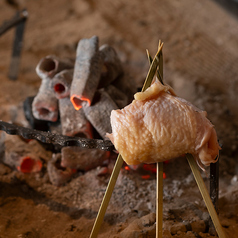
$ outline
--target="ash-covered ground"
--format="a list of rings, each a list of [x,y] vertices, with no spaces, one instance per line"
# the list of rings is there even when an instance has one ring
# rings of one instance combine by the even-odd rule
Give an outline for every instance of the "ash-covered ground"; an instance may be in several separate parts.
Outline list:
[[[10,62],[14,33],[13,29],[0,37],[0,83],[1,87],[0,102],[0,120],[28,125],[23,112],[23,102],[27,97],[36,95],[41,82],[35,71],[36,66],[42,57],[53,54],[59,57],[75,57],[75,51],[79,40],[97,35],[101,45],[106,43],[115,48],[123,64],[124,69],[134,79],[137,86],[141,87],[149,67],[145,50],[148,49],[152,55],[156,52],[159,39],[164,42],[164,80],[172,86],[178,95],[190,101],[198,107],[208,112],[208,117],[215,125],[222,148],[220,155],[220,163],[219,218],[228,238],[238,237],[238,202],[237,131],[238,103],[236,95],[238,88],[238,20],[212,1],[204,0],[198,2],[189,0],[149,1],[144,2],[119,0],[86,1],[80,0],[40,1],[18,0],[20,9],[26,7],[29,13],[24,39],[19,76],[15,82],[7,78]],[[80,237],[84,238],[89,236],[109,179],[109,174],[99,175],[101,168],[97,168],[84,173],[78,172],[64,186],[58,187],[51,184],[44,164],[42,171],[34,174],[23,174],[0,163],[0,237]],[[98,237],[131,237],[155,237],[155,196],[156,187],[155,176],[153,172],[148,180],[140,177],[149,173],[140,169],[136,171],[122,169],[120,174]],[[163,219],[164,237],[214,237],[214,232],[209,227],[209,215],[187,162],[184,158],[178,158],[164,165],[165,178],[164,183],[164,213]],[[12,17],[17,9],[5,1],[0,1],[0,23]],[[207,173],[200,171],[208,187],[209,168]]]

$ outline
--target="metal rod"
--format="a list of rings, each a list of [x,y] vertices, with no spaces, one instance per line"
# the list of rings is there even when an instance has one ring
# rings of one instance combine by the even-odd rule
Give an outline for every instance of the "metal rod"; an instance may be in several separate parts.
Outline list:
[[[17,78],[19,69],[20,61],[21,50],[23,45],[23,38],[25,26],[25,23],[27,18],[25,17],[18,22],[18,23],[16,27],[14,43],[13,44],[13,48],[12,55],[9,72],[9,75],[8,75],[11,80],[16,80]],[[19,19],[22,14],[22,12],[18,12]]]
[[[156,185],[157,189],[156,198],[156,238],[162,238],[163,224],[163,162],[159,162],[158,164],[157,162],[157,180]]]
[[[17,14],[11,19],[4,22],[0,27],[0,36],[6,32],[10,29],[15,26],[21,22],[26,20],[28,16],[28,14],[27,10],[23,9],[25,10],[20,11],[22,12],[17,12]]]
[[[218,215],[219,212],[218,209],[219,191],[219,158],[216,163],[211,163],[210,166],[210,194],[211,200]],[[211,217],[210,216],[209,222],[209,226],[212,232],[215,228],[211,219]]]
[[[218,213],[218,208],[219,190],[219,158],[216,163],[211,163],[210,166],[210,196],[213,204],[215,208],[217,213]]]

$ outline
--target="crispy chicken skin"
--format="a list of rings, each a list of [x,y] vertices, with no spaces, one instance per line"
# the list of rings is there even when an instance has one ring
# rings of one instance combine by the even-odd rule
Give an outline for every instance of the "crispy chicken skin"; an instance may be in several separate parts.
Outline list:
[[[197,108],[187,101],[175,96],[171,87],[162,85],[157,79],[146,91],[134,94],[135,99],[131,104],[120,110],[113,110],[111,113],[111,118],[112,134],[107,134],[108,138],[112,141],[115,147],[122,156],[125,162],[130,165],[134,165],[142,163],[154,163],[163,161],[178,157],[186,153],[191,153],[196,159],[200,167],[207,166],[211,163],[216,162],[220,149],[217,139],[216,131],[211,123],[206,117],[206,112]]]

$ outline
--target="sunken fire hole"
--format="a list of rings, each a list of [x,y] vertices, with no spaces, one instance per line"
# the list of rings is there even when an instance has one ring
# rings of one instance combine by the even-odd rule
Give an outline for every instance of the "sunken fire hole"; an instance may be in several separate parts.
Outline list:
[[[39,110],[38,108],[38,113],[41,115],[47,115],[51,112],[47,109],[45,108],[40,108]]]
[[[54,91],[58,93],[62,93],[66,90],[65,89],[64,85],[63,85],[59,83],[54,86]]]
[[[55,69],[56,65],[55,67],[55,62],[51,59],[47,59],[48,58],[44,59],[44,60],[41,65],[41,70],[43,70],[47,72],[49,72]]]

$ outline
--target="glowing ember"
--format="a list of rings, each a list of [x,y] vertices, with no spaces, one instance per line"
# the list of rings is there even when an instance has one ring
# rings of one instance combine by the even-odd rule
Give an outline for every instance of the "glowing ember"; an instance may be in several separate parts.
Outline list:
[[[91,101],[87,98],[83,97],[80,97],[74,94],[75,95],[72,95],[70,99],[75,109],[78,110],[81,108],[82,108],[83,104],[86,103],[88,107],[89,106],[91,105]]]
[[[142,175],[141,178],[146,180],[150,178],[152,176],[148,175]]]
[[[57,83],[54,87],[55,92],[60,93],[64,92],[65,90],[65,89],[64,85],[58,83],[58,85]]]
[[[23,158],[21,163],[20,166],[17,167],[18,170],[24,173],[39,172],[41,170],[42,166],[42,162],[38,160],[32,159],[32,158],[28,156]]]
[[[157,170],[156,168],[156,164],[143,164],[142,167],[143,171],[148,171],[149,173],[156,174]],[[144,174],[146,175],[141,175],[141,178],[146,180],[151,178],[151,175],[149,174]],[[127,171],[133,170],[127,165],[126,164],[124,168]],[[163,172],[163,179],[166,179],[166,174],[167,173]],[[163,162],[166,164],[170,162],[168,161]]]

